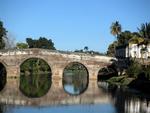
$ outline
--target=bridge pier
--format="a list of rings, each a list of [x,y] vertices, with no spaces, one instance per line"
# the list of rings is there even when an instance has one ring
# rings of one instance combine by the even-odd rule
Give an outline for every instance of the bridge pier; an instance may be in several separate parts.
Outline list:
[[[6,67],[8,68],[6,68],[7,74],[7,78],[18,78],[20,75],[20,67],[18,65],[14,66],[10,66],[12,65]]]

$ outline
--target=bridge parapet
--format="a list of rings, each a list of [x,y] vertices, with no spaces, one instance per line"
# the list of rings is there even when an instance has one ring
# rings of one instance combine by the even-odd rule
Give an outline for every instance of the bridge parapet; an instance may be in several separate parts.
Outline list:
[[[60,51],[55,50],[41,49],[37,48],[33,48],[31,49],[14,49],[4,50],[0,50],[0,56],[9,56],[24,55],[38,55],[36,54],[41,55],[51,55],[62,56],[62,57],[75,59],[86,60],[99,61],[110,62],[111,59],[115,59],[116,58],[105,56],[96,55],[83,53],[70,52]]]

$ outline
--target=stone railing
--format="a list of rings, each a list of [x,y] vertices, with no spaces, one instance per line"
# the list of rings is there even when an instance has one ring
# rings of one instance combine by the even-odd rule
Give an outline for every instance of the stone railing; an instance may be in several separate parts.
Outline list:
[[[23,55],[35,55],[33,54],[38,55],[36,54],[45,55],[61,55],[65,57],[68,57],[68,55],[71,59],[71,57],[78,58],[78,57],[82,58],[86,60],[87,58],[87,60],[91,60],[100,61],[100,60],[102,61],[111,62],[111,59],[115,59],[116,58],[106,56],[98,55],[89,54],[87,53],[88,54],[84,53],[72,52],[66,51],[50,50],[46,49],[32,48],[30,49],[12,49],[6,50],[8,49],[4,50],[0,50],[0,56],[8,56]]]

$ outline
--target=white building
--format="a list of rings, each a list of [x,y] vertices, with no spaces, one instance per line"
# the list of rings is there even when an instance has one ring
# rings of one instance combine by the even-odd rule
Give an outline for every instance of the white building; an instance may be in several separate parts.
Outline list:
[[[121,46],[116,47],[116,53],[115,54],[117,58],[144,58],[145,59],[150,58],[150,43],[147,45],[140,43],[142,44],[129,44]]]

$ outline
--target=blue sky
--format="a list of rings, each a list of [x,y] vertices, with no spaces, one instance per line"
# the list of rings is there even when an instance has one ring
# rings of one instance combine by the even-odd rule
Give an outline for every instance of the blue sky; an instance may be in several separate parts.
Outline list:
[[[110,34],[110,27],[112,22],[118,20],[122,26],[123,30],[137,31],[137,27],[140,27],[141,23],[150,22],[150,0],[0,0],[0,20],[3,21],[5,27],[9,32],[11,34],[16,38],[16,42],[25,42],[26,37],[31,37],[36,39],[42,36],[52,39],[55,44],[55,47],[60,50],[70,50],[81,49],[85,47],[83,46],[88,46],[90,50],[93,50],[101,52],[106,52],[109,44],[116,39]]]

